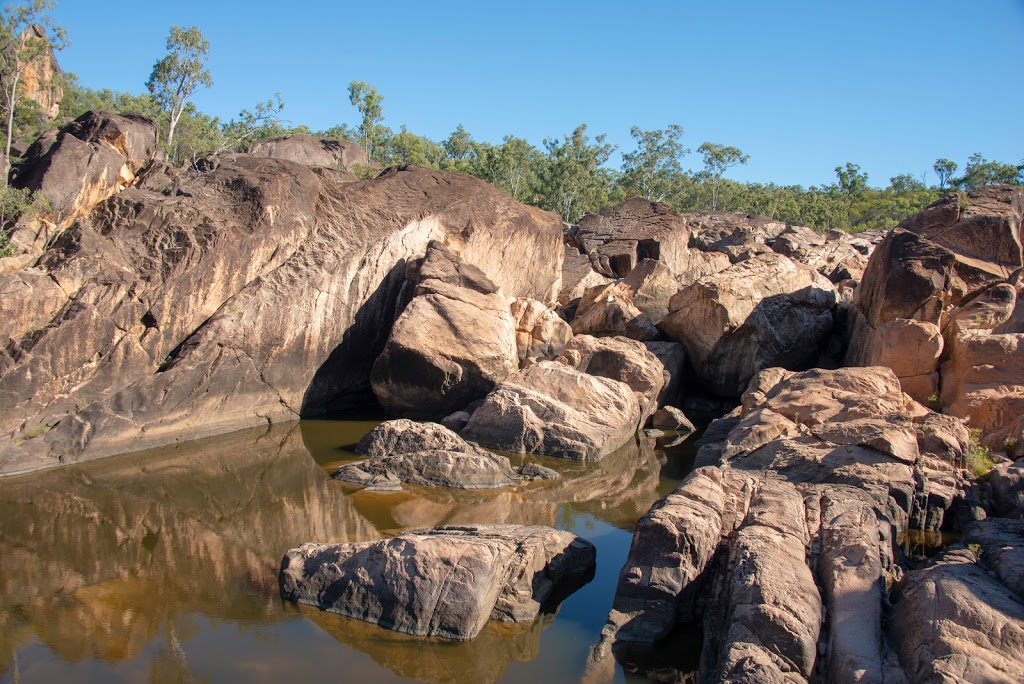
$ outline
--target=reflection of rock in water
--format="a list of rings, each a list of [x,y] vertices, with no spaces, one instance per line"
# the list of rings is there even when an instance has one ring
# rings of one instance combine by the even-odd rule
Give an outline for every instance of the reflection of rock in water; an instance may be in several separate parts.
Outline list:
[[[329,541],[364,540],[379,536],[308,455],[295,424],[219,437],[125,458],[117,458],[0,481],[0,545],[5,551],[0,583],[0,673],[8,667],[14,646],[34,634],[56,653],[73,663],[91,657],[116,662],[135,656],[161,632],[161,626],[190,613],[259,623],[282,620],[276,576],[282,551],[310,539]]]
[[[406,491],[395,493],[355,492],[349,497],[358,511],[382,530],[403,529],[453,524],[503,524],[508,523],[567,527],[562,517],[586,512],[621,529],[632,530],[637,520],[658,498],[659,475],[662,465],[652,439],[638,437],[598,462],[578,462],[562,459],[529,457],[560,472],[560,479],[535,482],[512,490],[458,490],[406,486]]]
[[[530,662],[538,658],[541,633],[554,622],[554,614],[542,614],[532,623],[499,623],[491,620],[473,640],[464,642],[408,636],[354,619],[320,611],[311,607],[298,605],[289,607],[312,621],[341,643],[369,655],[372,659],[401,677],[440,684],[450,682],[487,684],[497,680],[511,662]]]

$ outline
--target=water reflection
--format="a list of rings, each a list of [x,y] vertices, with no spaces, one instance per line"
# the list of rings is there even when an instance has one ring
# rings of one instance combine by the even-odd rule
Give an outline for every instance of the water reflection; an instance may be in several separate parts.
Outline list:
[[[337,680],[340,668],[369,681],[388,681],[394,676],[431,681],[524,681],[557,677],[579,678],[589,645],[601,629],[636,520],[672,483],[659,479],[666,457],[650,441],[631,445],[593,465],[544,458],[543,464],[560,470],[563,478],[505,491],[454,491],[413,487],[394,494],[357,492],[327,478],[331,463],[352,458],[350,448],[373,423],[350,424],[317,422],[272,427],[0,481],[0,681],[275,681],[301,673],[305,681]],[[546,616],[531,625],[492,625],[473,642],[457,644],[404,637],[362,623],[280,603],[276,576],[283,551],[305,541],[365,540],[409,528],[467,522],[544,524],[574,531],[598,545],[598,575],[593,582],[564,603],[557,616]]]

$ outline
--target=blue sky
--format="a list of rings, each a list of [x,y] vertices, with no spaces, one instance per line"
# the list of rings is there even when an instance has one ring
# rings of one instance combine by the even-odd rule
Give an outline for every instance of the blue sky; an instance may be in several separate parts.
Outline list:
[[[58,0],[55,19],[68,30],[71,43],[57,58],[87,86],[141,92],[155,61],[162,56],[171,25],[198,26],[211,43],[210,68],[215,86],[193,98],[202,110],[226,119],[280,90],[288,120],[318,129],[358,119],[345,90],[352,79],[372,83],[384,96],[385,123],[442,140],[461,122],[478,139],[498,142],[509,132],[540,146],[544,138],[565,135],[580,123],[628,151],[631,125],[659,129],[676,122],[685,128],[687,146],[695,150],[704,140],[737,146],[750,155],[749,165],[729,171],[738,180],[810,185],[834,182],[834,167],[851,160],[868,172],[871,185],[885,186],[893,174],[929,172],[936,157],[949,157],[962,166],[972,152],[1012,164],[1024,160],[1024,91],[1021,68],[1024,39],[1024,0],[803,2],[781,0],[698,2],[466,2],[379,2],[184,0],[162,3],[133,0]],[[695,152],[686,161],[699,167]]]

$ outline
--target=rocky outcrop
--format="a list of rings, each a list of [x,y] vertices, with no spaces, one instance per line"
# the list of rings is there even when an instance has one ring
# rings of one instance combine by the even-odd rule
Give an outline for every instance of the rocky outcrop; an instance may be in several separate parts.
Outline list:
[[[371,167],[371,162],[364,151],[355,143],[328,138],[315,137],[310,135],[294,135],[288,137],[257,141],[250,146],[248,152],[255,156],[286,160],[316,167],[334,169],[351,173],[356,165]]]
[[[366,400],[370,368],[382,349],[402,303],[407,263],[422,256],[431,238],[443,241],[464,263],[474,264],[507,295],[552,301],[558,288],[562,225],[555,215],[521,205],[474,178],[410,167],[394,169],[372,181],[338,184],[336,174],[284,161],[236,155],[207,172],[189,175],[172,196],[137,187],[118,194],[62,235],[39,260],[39,269],[58,283],[68,300],[41,329],[25,333],[6,349],[0,368],[0,425],[13,442],[0,442],[0,462],[34,463],[36,468],[319,413]]]
[[[843,231],[833,231],[824,235],[808,228],[797,226],[789,226],[778,235],[770,244],[772,250],[813,268],[836,284],[849,280],[859,281],[867,265],[873,245],[869,240],[860,236],[852,237]]]
[[[750,384],[739,409],[707,429],[694,471],[675,491],[654,506],[637,525],[631,552],[621,573],[612,612],[602,638],[592,654],[594,672],[603,671],[614,652],[628,669],[646,670],[644,663],[630,660],[631,644],[655,643],[677,628],[700,628],[705,638],[699,673],[680,673],[706,682],[721,676],[731,681],[807,681],[827,672],[827,681],[882,681],[895,659],[882,637],[885,593],[902,573],[895,560],[895,539],[912,525],[936,530],[960,493],[955,469],[967,447],[967,431],[913,422],[894,374],[884,367],[795,373],[776,368],[763,371]]]
[[[380,488],[391,489],[398,483],[466,489],[490,489],[512,486],[520,476],[512,469],[508,458],[491,453],[465,441],[455,433],[441,425],[430,423],[418,423],[405,419],[384,422],[369,432],[356,447],[357,453],[369,455],[370,459],[342,465],[333,475],[334,479]]]
[[[996,186],[948,196],[898,226],[876,247],[856,294],[851,318],[851,337],[846,358],[847,365],[888,365],[896,371],[910,396],[921,402],[941,400],[943,410],[971,420],[972,425],[985,430],[987,443],[994,448],[1024,426],[1010,424],[1020,413],[1024,391],[1016,361],[1024,327],[1015,316],[1022,264],[1021,223],[1024,212],[1024,195],[1018,187]]]
[[[156,126],[149,120],[133,115],[120,115],[103,112],[87,112],[63,128],[46,132],[27,150],[24,161],[13,181],[13,186],[38,192],[48,200],[50,207],[40,217],[49,229],[61,230],[67,228],[107,199],[135,182],[141,170],[152,161],[156,148]]]
[[[440,418],[483,397],[518,368],[516,329],[507,301],[494,284],[478,269],[466,264],[441,243],[431,242],[422,263],[416,269],[414,297],[395,322],[382,354],[374,362],[370,378],[374,393],[383,408],[390,414],[423,418]]]
[[[639,425],[640,407],[636,393],[625,383],[579,371],[564,363],[542,361],[509,378],[490,393],[473,413],[460,435],[485,447],[507,452],[542,454],[577,460],[597,460],[617,449],[633,437]]]
[[[787,228],[784,222],[761,216],[717,211],[713,212],[697,212],[686,215],[691,234],[690,247],[705,252],[716,252],[726,254],[732,264],[772,251],[767,244]]]
[[[24,99],[33,101],[37,105],[40,116],[44,122],[54,121],[58,116],[61,102],[64,94],[60,68],[52,47],[48,43],[28,63],[19,80],[18,87]],[[33,41],[48,41],[45,29],[37,23],[25,28],[21,37]]]
[[[685,346],[691,368],[708,389],[721,396],[739,396],[753,376],[762,369],[777,366],[800,370],[810,367],[817,360],[820,348],[833,328],[833,309],[839,300],[835,288],[820,274],[781,255],[766,253],[743,261],[720,273],[697,282],[682,290],[670,300],[670,313],[661,323],[661,328]]]
[[[551,596],[577,589],[594,575],[595,547],[570,533],[543,527],[525,526],[478,525],[434,528],[376,542],[337,545],[307,544],[287,552],[282,562],[280,579],[282,597],[376,624],[392,630],[420,636],[437,636],[460,640],[473,639],[490,619],[508,622],[533,621]]]
[[[606,378],[624,383],[634,392],[640,411],[638,427],[644,424],[648,418],[659,406],[658,400],[664,385],[664,368],[660,360],[641,343],[623,337],[600,338],[584,335],[577,335],[565,345],[562,356],[557,360],[590,375]]]

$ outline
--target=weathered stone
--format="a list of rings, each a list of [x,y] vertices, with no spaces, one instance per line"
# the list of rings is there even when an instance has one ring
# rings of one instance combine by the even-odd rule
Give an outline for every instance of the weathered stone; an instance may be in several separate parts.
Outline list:
[[[135,115],[120,115],[103,112],[87,112],[63,128],[45,133],[29,148],[13,182],[14,187],[26,188],[44,195],[49,202],[50,208],[41,214],[41,219],[58,230],[65,229],[105,200],[134,183],[140,170],[151,161],[156,150],[156,127],[151,121]]]
[[[573,335],[571,327],[554,311],[541,302],[527,298],[515,298],[510,303],[510,312],[514,322],[517,353],[520,368],[540,360],[551,360],[560,355],[565,345]]]
[[[578,460],[596,460],[610,453],[632,438],[639,425],[640,409],[636,394],[625,383],[584,373],[562,363],[542,361],[510,377],[495,389],[474,412],[461,436],[489,448],[515,453],[537,453]]]
[[[696,429],[692,423],[681,410],[672,406],[665,406],[657,411],[652,415],[650,423],[653,428],[667,430],[671,430],[688,434],[695,432]]]
[[[369,368],[381,351],[404,296],[406,265],[423,254],[430,239],[441,240],[466,263],[476,266],[507,295],[553,301],[560,273],[562,226],[556,215],[523,206],[487,184],[469,177],[408,167],[392,170],[371,181],[339,184],[336,172],[240,154],[221,159],[214,170],[181,177],[178,192],[167,195],[140,188],[126,189],[60,236],[38,264],[72,299],[40,333],[18,339],[17,357],[0,378],[0,424],[7,435],[20,441],[36,426],[54,426],[48,433],[25,441],[19,449],[41,465],[79,460],[336,410],[367,401]]]
[[[678,281],[673,275],[670,268],[661,262],[651,259],[643,259],[622,281],[629,291],[631,301],[651,323],[657,325],[668,313],[670,299],[681,289]]]
[[[571,324],[573,333],[577,335],[613,335],[627,337],[641,341],[654,340],[660,336],[660,331],[633,303],[631,289],[623,280],[609,285],[590,288],[581,297]]]
[[[356,165],[368,167],[374,166],[365,153],[356,143],[329,138],[322,138],[309,135],[294,135],[288,137],[257,141],[249,147],[249,153],[256,156],[287,160],[315,167],[323,167],[351,173]]]
[[[910,572],[896,592],[890,632],[911,681],[952,682],[1020,682],[1024,676],[1024,603],[979,565],[973,552],[966,549],[944,551],[926,568]]]
[[[633,340],[619,337],[598,338],[585,335],[577,335],[565,345],[562,356],[557,360],[585,373],[622,382],[634,391],[640,410],[640,417],[637,427],[642,426],[658,407],[658,401],[664,382],[664,368],[659,359],[642,344]]]
[[[496,525],[433,528],[375,542],[330,545],[310,543],[289,551],[282,561],[280,579],[282,597],[409,634],[464,640],[474,638],[489,619],[518,622],[535,620],[543,604],[557,591],[577,588],[592,578],[596,554],[592,545],[570,533],[542,527]]]
[[[565,255],[562,270],[561,290],[558,296],[558,303],[565,308],[574,304],[582,297],[586,290],[594,287],[606,285],[612,282],[610,278],[594,270],[588,256],[567,245],[565,249]]]
[[[404,419],[386,421],[375,427],[362,438],[356,448],[357,453],[369,455],[370,459],[340,466],[332,478],[365,485],[390,482],[464,489],[489,489],[512,486],[517,477],[506,457],[496,455],[467,442],[446,427],[435,423],[419,423]]]
[[[686,369],[686,355],[685,348],[680,343],[664,341],[652,341],[644,343],[648,350],[657,357],[664,367],[664,386],[658,398],[658,406],[674,405],[683,397],[683,380]]]
[[[395,322],[383,352],[374,363],[370,378],[374,393],[383,408],[390,414],[426,418],[439,418],[482,398],[518,367],[515,324],[506,300],[491,282],[481,282],[482,274],[474,273],[466,277],[460,275],[461,261],[441,244],[431,242],[419,274],[421,279],[416,288],[416,295]],[[475,287],[462,285],[466,281],[475,283]]]
[[[633,263],[627,268],[621,268],[613,273],[616,278],[626,276],[639,259],[652,259],[664,262],[674,275],[685,272],[688,259],[690,233],[684,218],[664,205],[639,198],[632,198],[620,204],[583,218],[574,237],[584,253],[589,254],[600,252],[611,254],[621,254],[624,246],[633,245]]]
[[[817,359],[820,347],[833,328],[832,310],[838,300],[835,288],[817,272],[796,264],[786,257],[772,253],[758,256],[683,289],[670,301],[671,312],[660,325],[672,338],[684,344],[691,367],[708,388],[721,396],[739,396],[751,378],[764,367],[781,366],[796,370],[808,367]]]

